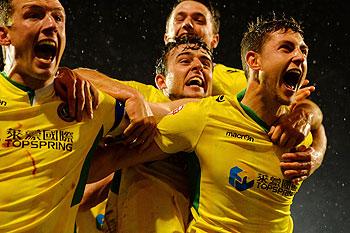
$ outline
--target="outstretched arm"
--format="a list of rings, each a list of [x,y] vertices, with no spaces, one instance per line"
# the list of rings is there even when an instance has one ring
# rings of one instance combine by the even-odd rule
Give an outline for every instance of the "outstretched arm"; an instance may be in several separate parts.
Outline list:
[[[80,86],[85,83],[89,84],[91,83],[102,91],[123,102],[125,102],[125,108],[130,121],[130,123],[124,131],[123,136],[126,144],[133,142],[133,146],[137,146],[141,144],[146,147],[150,144],[155,133],[155,120],[149,106],[142,96],[137,90],[118,82],[101,73],[94,70],[80,68],[73,71],[67,68],[60,68],[58,74],[58,78],[55,79],[55,87],[57,91],[63,99],[67,99],[69,105],[69,109],[76,109],[76,104],[79,106],[85,103],[91,102],[91,98],[83,99],[87,96],[84,93],[85,88]]]
[[[137,149],[128,147],[118,143],[106,146],[99,146],[92,159],[90,168],[89,172],[89,176],[88,183],[95,182],[109,175],[115,171],[119,169],[128,167],[136,165],[141,163],[163,159],[169,156],[169,154],[165,154],[158,146],[154,141],[153,141],[149,147],[145,150],[141,152]]]

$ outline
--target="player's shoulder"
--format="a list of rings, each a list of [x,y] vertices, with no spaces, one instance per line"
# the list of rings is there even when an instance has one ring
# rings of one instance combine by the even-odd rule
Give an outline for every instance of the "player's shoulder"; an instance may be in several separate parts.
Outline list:
[[[167,102],[170,100],[162,93],[163,92],[152,85],[145,84],[135,81],[122,81],[122,83],[131,87],[135,89],[142,94],[147,101],[152,102]]]
[[[244,76],[244,71],[240,69],[229,67],[222,64],[215,64],[214,69],[214,75],[217,74],[228,76]]]
[[[217,111],[217,108],[221,108],[227,105],[227,106],[231,105],[232,99],[230,96],[224,95],[214,95],[216,96],[211,96],[201,99],[200,103],[199,101],[198,103],[198,107],[204,111]]]

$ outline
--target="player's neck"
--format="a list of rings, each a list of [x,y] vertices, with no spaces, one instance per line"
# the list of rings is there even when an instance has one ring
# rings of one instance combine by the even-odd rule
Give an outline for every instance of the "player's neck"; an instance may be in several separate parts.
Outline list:
[[[255,112],[266,124],[271,125],[277,120],[277,113],[281,105],[275,101],[273,101],[271,97],[267,95],[266,96],[266,92],[253,85],[248,85],[246,92],[241,102],[243,104],[247,106]]]
[[[20,72],[15,69],[11,69],[8,74],[9,79],[19,84],[27,87],[33,90],[37,90],[43,88],[53,83],[54,77],[51,77],[47,79],[41,79],[37,77],[34,77],[34,75],[27,74],[23,72]]]

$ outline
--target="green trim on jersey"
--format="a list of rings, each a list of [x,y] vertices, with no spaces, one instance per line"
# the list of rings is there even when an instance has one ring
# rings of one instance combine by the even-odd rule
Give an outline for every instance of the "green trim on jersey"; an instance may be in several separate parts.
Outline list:
[[[14,81],[10,79],[4,71],[1,72],[1,73],[3,77],[7,80],[12,84],[18,88],[24,91],[25,92],[27,92],[29,97],[30,103],[32,106],[35,95],[35,90],[32,89],[28,87]]]
[[[190,194],[190,199],[192,203],[192,205],[195,209],[198,214],[200,193],[200,191],[201,169],[200,164],[197,156],[195,152],[191,152],[188,158],[188,173],[190,181],[190,189],[191,187]]]
[[[115,121],[110,131],[108,132],[111,132],[116,129],[119,125],[123,118],[124,113],[125,109],[125,107],[124,103],[117,100],[116,99],[115,108]]]
[[[245,88],[244,90],[237,94],[237,99],[243,109],[249,117],[250,117],[259,125],[267,132],[269,132],[269,128],[270,128],[268,124],[263,121],[252,109],[245,105],[241,103],[242,100],[245,94],[246,90]]]
[[[93,144],[88,153],[85,159],[80,175],[79,181],[75,190],[72,200],[71,207],[77,204],[79,204],[82,199],[84,192],[86,183],[87,183],[90,166],[92,157],[97,147],[99,142],[103,136],[103,125],[95,139]]]
[[[121,181],[122,170],[116,170],[114,174],[112,183],[110,188],[111,192],[116,193],[114,194],[119,194],[120,185]]]

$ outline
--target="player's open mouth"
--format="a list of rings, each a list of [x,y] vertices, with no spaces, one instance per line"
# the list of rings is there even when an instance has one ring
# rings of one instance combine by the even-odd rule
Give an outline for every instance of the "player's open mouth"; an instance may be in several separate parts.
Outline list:
[[[296,91],[299,86],[301,80],[302,74],[302,72],[298,69],[290,69],[292,70],[288,70],[284,75],[282,80],[284,84],[286,87],[295,91]]]
[[[186,82],[186,84],[184,85],[189,86],[197,86],[203,88],[204,88],[205,84],[202,78],[198,77],[194,77],[190,79]]]
[[[36,57],[45,62],[52,62],[56,56],[57,52],[57,48],[56,43],[52,40],[43,40],[39,42],[34,46],[34,52]]]

